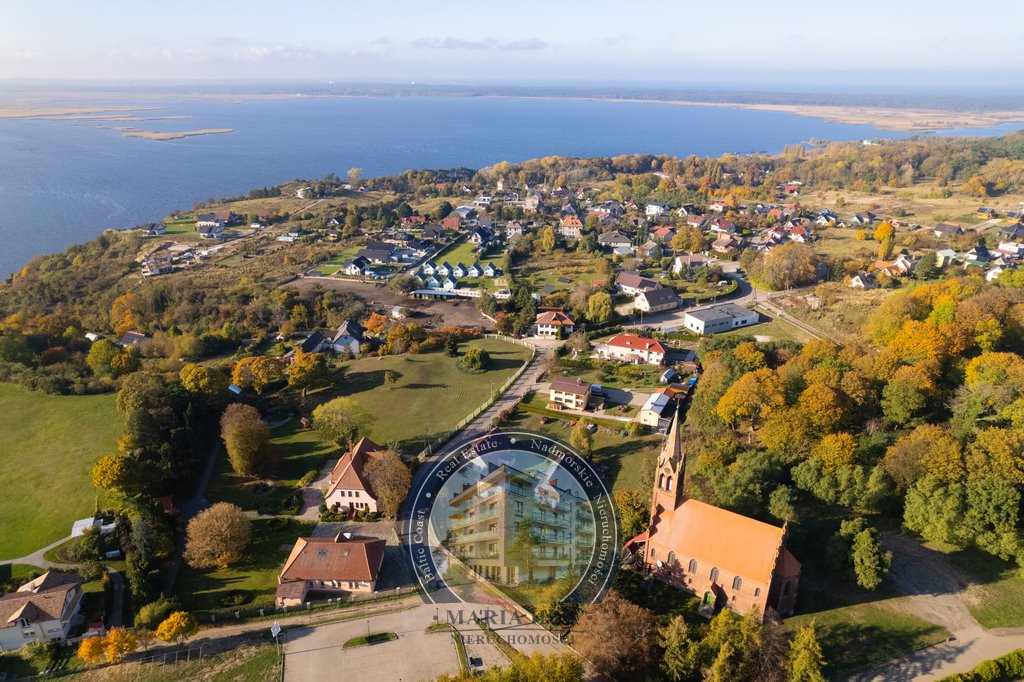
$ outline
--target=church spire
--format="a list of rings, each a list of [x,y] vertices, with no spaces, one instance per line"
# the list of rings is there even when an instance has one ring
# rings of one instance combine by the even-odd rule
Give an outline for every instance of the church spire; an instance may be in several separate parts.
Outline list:
[[[685,473],[685,457],[682,452],[680,438],[680,416],[678,412],[671,424],[666,442],[659,456],[655,479],[652,515],[656,515],[659,509],[666,510],[673,510],[681,504],[684,473]]]

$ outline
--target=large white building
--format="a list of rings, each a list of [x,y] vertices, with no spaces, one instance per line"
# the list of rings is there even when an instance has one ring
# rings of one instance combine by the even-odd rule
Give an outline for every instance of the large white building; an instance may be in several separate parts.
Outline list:
[[[684,316],[684,327],[698,334],[713,334],[755,324],[760,320],[757,312],[732,303],[725,303],[689,311]]]
[[[664,362],[666,351],[665,347],[657,340],[632,334],[619,334],[614,336],[607,342],[597,347],[597,353],[606,359],[613,359],[636,364],[648,364],[659,365]]]

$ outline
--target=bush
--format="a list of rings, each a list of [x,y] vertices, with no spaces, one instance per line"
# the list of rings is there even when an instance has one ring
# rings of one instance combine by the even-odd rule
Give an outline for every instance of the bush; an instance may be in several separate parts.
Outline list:
[[[298,483],[298,487],[303,488],[308,487],[318,478],[319,474],[319,469],[312,469],[307,472],[299,479]]]
[[[138,613],[135,618],[135,626],[152,630],[156,628],[170,613],[179,609],[176,600],[161,596],[156,601],[146,604],[140,608]]]

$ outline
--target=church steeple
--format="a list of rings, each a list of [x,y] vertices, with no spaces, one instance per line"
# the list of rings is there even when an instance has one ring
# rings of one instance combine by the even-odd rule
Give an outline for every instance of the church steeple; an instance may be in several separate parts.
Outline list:
[[[680,415],[677,414],[671,424],[666,442],[659,456],[655,479],[652,509],[652,517],[657,515],[660,510],[674,510],[681,504],[683,497],[682,492],[685,467],[685,458],[681,451],[679,427]]]

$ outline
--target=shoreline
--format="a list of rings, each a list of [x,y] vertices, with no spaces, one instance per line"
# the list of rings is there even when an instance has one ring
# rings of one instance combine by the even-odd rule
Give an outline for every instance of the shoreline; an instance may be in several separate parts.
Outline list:
[[[470,95],[444,95],[444,97],[459,98],[562,100],[743,109],[790,114],[845,125],[868,125],[888,132],[923,133],[964,128],[986,128],[1011,123],[1020,123],[1024,128],[1024,110],[962,112],[945,109],[908,108],[844,105],[783,104],[686,100],[572,96],[560,97],[537,95]],[[33,106],[27,104],[23,106],[0,104],[0,119],[83,120],[151,120],[134,113],[168,108],[155,105],[77,105],[69,106],[41,105]],[[368,95],[277,93],[244,95],[226,94],[176,96],[172,94],[146,95],[151,99],[174,99],[181,102],[194,101],[216,101],[237,105],[251,101],[372,99],[421,97],[436,97],[432,95]],[[182,118],[186,116],[164,116],[151,119]]]

